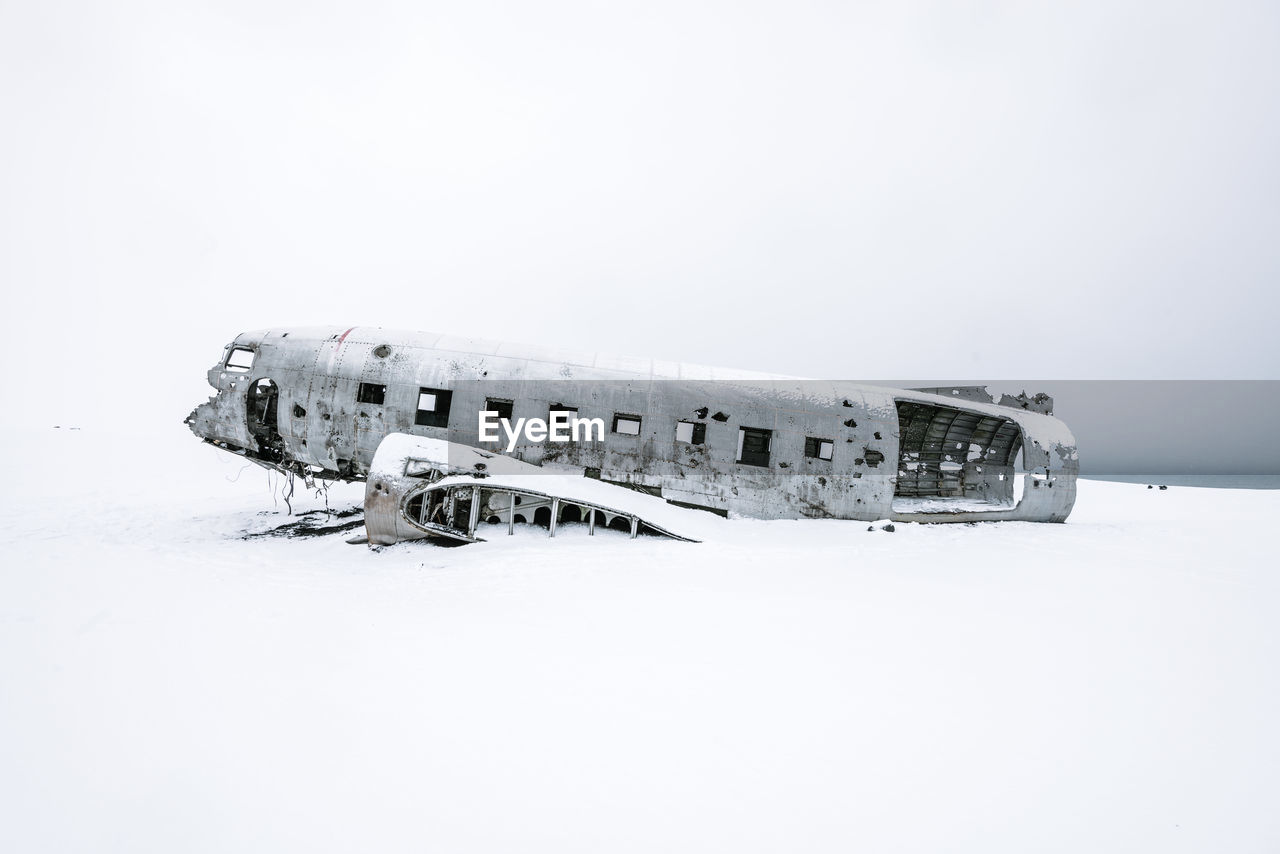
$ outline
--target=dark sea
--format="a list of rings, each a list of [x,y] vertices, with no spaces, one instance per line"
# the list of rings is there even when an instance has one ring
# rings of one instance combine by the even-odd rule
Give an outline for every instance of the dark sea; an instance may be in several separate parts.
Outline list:
[[[1189,487],[1247,489],[1280,489],[1280,475],[1272,474],[1249,475],[1229,474],[1198,475],[1178,474],[1156,475],[1151,474],[1119,475],[1081,474],[1081,479],[1099,480],[1103,481]]]

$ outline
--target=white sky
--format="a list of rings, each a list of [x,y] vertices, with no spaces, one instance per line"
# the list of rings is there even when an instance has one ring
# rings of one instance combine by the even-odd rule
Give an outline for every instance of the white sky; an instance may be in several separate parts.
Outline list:
[[[0,1],[0,274],[6,319],[5,398],[22,394],[54,422],[118,409],[121,389],[177,421],[209,392],[203,374],[235,333],[257,327],[321,323],[399,326],[852,380],[877,377],[1280,378],[1276,287],[1280,256],[1280,5],[1242,2],[888,3],[82,3]],[[47,380],[31,397],[32,354]]]

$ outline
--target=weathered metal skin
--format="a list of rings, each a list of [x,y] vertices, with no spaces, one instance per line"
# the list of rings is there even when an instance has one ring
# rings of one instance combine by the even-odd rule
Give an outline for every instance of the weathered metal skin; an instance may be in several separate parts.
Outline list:
[[[619,412],[641,416],[640,435],[606,432],[603,442],[520,443],[511,455],[533,465],[590,472],[601,479],[645,489],[668,500],[746,517],[929,521],[1065,521],[1074,503],[1078,461],[1074,438],[1042,397],[1005,398],[1000,406],[975,389],[906,390],[839,382],[817,382],[682,364],[622,359],[383,329],[326,327],[263,330],[239,335],[207,375],[217,393],[186,418],[196,436],[266,466],[308,477],[365,480],[381,440],[394,432],[499,450],[479,442],[476,417],[490,397],[513,401],[513,417],[546,417],[552,405],[577,406],[580,417],[610,420]],[[447,427],[415,425],[419,389],[451,389],[452,403]],[[768,466],[749,465],[738,460],[739,427],[772,430]],[[705,442],[697,445],[675,440],[678,420],[705,425]],[[805,437],[827,438],[835,445],[830,460],[805,455]],[[1014,457],[1021,450],[1026,470],[1022,499],[1014,504]],[[382,403],[357,402],[361,382],[386,386]],[[228,368],[233,349],[252,351],[252,366],[241,372]],[[943,499],[914,506],[906,496],[929,494],[934,489]]]
[[[472,447],[452,445],[444,441],[392,433],[380,445],[367,481],[364,507],[368,543],[372,545],[387,545],[407,540],[441,537],[463,542],[478,542],[477,526],[512,534],[516,522],[542,522],[553,537],[560,521],[586,521],[590,535],[598,526],[628,531],[634,539],[642,530],[680,540],[697,541],[686,529],[698,514],[666,504],[663,499],[583,477],[546,474],[542,468]]]

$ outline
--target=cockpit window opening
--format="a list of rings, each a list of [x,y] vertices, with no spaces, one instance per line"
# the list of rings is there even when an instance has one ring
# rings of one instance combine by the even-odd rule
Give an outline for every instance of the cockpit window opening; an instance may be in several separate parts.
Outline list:
[[[226,371],[243,373],[248,372],[252,367],[256,352],[252,349],[244,347],[233,347],[226,360],[225,367]]]

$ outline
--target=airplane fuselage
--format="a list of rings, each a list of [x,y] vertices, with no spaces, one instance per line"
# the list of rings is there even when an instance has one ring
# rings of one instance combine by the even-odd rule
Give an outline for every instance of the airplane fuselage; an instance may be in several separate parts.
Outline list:
[[[196,436],[266,466],[306,477],[364,480],[381,440],[397,432],[509,453],[527,463],[628,485],[676,503],[757,518],[804,518],[1063,521],[1073,505],[1078,461],[1071,432],[1052,415],[961,397],[843,382],[801,380],[698,366],[609,357],[375,328],[332,328],[258,330],[238,336],[207,376],[217,393],[187,417]],[[606,427],[599,441],[480,441],[480,413],[495,411],[512,422],[561,415],[600,420]],[[1014,476],[1025,479],[1021,499],[1015,502]],[[1025,475],[1014,466],[1021,452]]]

